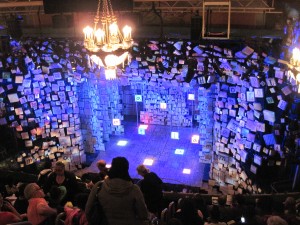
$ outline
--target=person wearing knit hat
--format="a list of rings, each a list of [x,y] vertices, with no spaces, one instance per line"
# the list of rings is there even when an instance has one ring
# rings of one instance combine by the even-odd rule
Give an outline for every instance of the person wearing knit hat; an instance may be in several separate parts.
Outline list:
[[[52,208],[48,206],[48,204],[45,199],[45,195],[42,188],[37,184],[35,183],[31,183],[27,184],[24,190],[24,195],[27,200],[28,198],[29,206],[28,204],[27,215],[28,221],[33,225],[38,225],[45,222],[46,221],[54,221],[55,217],[57,213],[57,210]]]
[[[159,216],[161,211],[162,205],[163,196],[162,187],[163,182],[162,181],[155,172],[150,172],[150,170],[144,165],[142,164],[137,167],[137,171],[139,175],[143,177],[144,178],[140,181],[138,183],[142,192],[144,196],[147,207],[149,211],[157,216]]]
[[[137,225],[144,224],[145,221],[147,221],[148,214],[146,206],[142,192],[136,184],[133,184],[132,180],[128,172],[129,166],[128,160],[124,157],[117,157],[112,160],[111,168],[108,172],[108,177],[102,181],[97,182],[93,187],[90,193],[86,206],[85,210],[88,221],[92,223],[91,209],[94,202],[97,199],[100,203],[103,209],[108,224],[117,225],[130,225],[128,224]]]

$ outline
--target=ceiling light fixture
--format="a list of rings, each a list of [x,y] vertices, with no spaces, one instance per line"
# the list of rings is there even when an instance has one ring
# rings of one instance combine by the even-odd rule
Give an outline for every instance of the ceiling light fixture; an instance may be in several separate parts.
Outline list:
[[[98,2],[96,14],[94,18],[94,27],[87,26],[83,29],[84,35],[84,47],[92,53],[94,53],[91,58],[99,67],[104,67],[105,71],[106,79],[115,79],[117,66],[123,63],[123,66],[126,59],[129,59],[127,49],[133,46],[133,41],[131,35],[131,28],[127,24],[123,29],[123,33],[121,33],[118,26],[116,17],[114,14],[110,0],[99,0]],[[119,55],[112,54],[117,51],[122,53]],[[105,64],[102,62],[101,56],[104,56],[104,60]],[[100,21],[103,27],[97,26]]]
[[[300,49],[296,47],[293,50],[291,59],[290,60],[290,65],[291,63],[293,67],[291,67],[295,69],[291,71],[293,74],[294,78],[298,84],[298,93],[300,93]]]

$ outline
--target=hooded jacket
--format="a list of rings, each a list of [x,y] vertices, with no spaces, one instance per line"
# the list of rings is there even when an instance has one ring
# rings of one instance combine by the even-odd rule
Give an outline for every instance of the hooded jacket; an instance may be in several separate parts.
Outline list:
[[[129,181],[124,180],[119,178],[112,178],[114,179],[106,178],[103,183],[101,189],[98,194],[98,200],[101,204],[107,219],[109,225],[140,225],[144,223],[147,219],[148,214],[143,195],[138,186]],[[96,195],[97,189],[99,183],[96,183],[93,188],[89,196],[85,211],[88,216]]]

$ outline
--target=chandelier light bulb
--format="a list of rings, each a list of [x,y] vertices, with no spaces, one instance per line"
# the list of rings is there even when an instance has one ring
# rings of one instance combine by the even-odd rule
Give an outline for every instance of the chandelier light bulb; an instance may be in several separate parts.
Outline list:
[[[126,25],[125,27],[124,25],[123,32],[124,40],[126,41],[130,41],[131,39],[131,30],[132,30],[130,26]]]
[[[103,45],[105,36],[105,32],[101,29],[99,27],[98,31],[97,29],[95,33],[96,41],[97,45]]]
[[[297,47],[293,49],[292,62],[295,66],[299,66],[300,60],[300,52],[299,47],[298,49]]]
[[[111,36],[112,35],[115,35],[115,37],[118,33],[118,27],[116,23],[112,23],[109,27]]]
[[[93,30],[90,26],[88,26],[83,29],[83,30],[85,37],[85,39],[91,39],[92,38]]]
[[[296,76],[296,79],[299,84],[300,82],[300,74],[299,72]]]

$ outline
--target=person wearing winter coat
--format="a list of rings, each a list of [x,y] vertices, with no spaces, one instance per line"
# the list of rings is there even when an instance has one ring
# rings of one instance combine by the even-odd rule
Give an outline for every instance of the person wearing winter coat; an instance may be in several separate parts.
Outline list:
[[[108,173],[108,177],[104,181],[100,181],[96,183],[92,189],[87,202],[85,210],[88,221],[90,222],[91,218],[90,219],[91,209],[93,204],[96,197],[97,191],[98,191],[97,197],[103,209],[108,225],[141,225],[147,222],[148,213],[147,209],[142,192],[136,184],[133,184],[132,180],[128,172],[129,166],[128,160],[124,157],[117,157],[113,159],[111,167]],[[98,190],[99,182],[103,182],[100,190]]]

